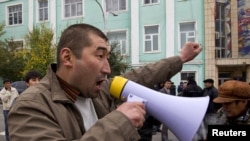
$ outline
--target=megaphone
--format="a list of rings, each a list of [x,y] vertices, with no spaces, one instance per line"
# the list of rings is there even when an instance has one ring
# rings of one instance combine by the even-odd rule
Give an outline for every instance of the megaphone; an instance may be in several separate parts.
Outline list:
[[[198,130],[205,115],[208,105],[209,100],[209,96],[199,97],[192,97],[194,98],[187,97],[182,97],[165,94],[156,91],[124,78],[119,76],[115,76],[111,82],[110,91],[111,95],[117,98],[125,98],[127,102],[132,101],[137,101],[145,103],[145,107],[148,114],[149,114],[158,120],[170,129],[180,141],[191,141]]]

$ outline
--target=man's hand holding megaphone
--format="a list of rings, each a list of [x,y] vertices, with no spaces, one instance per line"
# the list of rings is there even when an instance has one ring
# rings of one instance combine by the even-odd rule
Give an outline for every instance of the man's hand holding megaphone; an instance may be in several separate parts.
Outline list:
[[[126,102],[124,103],[117,108],[116,110],[121,112],[128,117],[131,122],[136,128],[140,128],[142,127],[145,120],[145,116],[146,112],[145,105],[141,102]]]

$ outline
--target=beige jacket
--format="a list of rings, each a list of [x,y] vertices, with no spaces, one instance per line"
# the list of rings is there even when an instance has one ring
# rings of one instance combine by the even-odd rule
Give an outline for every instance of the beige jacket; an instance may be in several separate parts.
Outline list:
[[[97,98],[93,99],[93,103],[99,120],[87,131],[84,130],[83,120],[80,113],[76,107],[66,96],[60,86],[52,67],[44,78],[36,86],[26,89],[15,102],[9,114],[8,122],[10,138],[11,141],[135,141],[140,138],[137,131],[125,115],[115,110],[116,107],[113,99],[109,93],[109,87],[111,80],[103,84],[103,89],[101,93]],[[166,59],[164,59],[155,64],[150,64],[144,67],[129,72],[124,75],[125,77],[148,87],[153,87],[154,84],[161,82],[171,77],[181,70],[183,64],[178,56]]]
[[[11,87],[11,91],[7,91],[4,87],[0,92],[0,97],[2,101],[3,106],[3,110],[10,110],[10,108],[12,105],[14,101],[19,95],[17,90],[15,89],[17,88]]]

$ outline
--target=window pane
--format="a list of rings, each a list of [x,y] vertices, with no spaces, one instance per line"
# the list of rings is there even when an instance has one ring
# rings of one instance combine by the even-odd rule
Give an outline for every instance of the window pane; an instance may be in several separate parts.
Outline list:
[[[71,4],[71,16],[76,16],[76,4]]]
[[[9,17],[9,25],[12,25],[13,24],[13,20],[12,17]]]
[[[112,7],[113,5],[112,10],[114,11],[118,11],[119,10],[118,7],[118,0],[113,0],[113,2]]]
[[[45,10],[45,19],[43,20],[48,20],[48,8],[43,9]]]
[[[122,52],[122,54],[126,54],[126,41],[124,40],[122,40],[122,46],[121,44],[122,50],[121,54]]]
[[[188,76],[187,78],[187,73],[181,73],[181,80],[187,80]]]
[[[77,16],[82,15],[82,3],[78,3],[77,6]]]
[[[188,38],[188,41],[191,42],[195,42],[195,39],[193,38]]]
[[[190,36],[194,36],[194,32],[188,32],[189,37]]]
[[[150,52],[151,50],[151,41],[145,41],[145,52]]]
[[[69,5],[65,5],[65,17],[69,17],[70,15],[70,6]]]
[[[158,26],[149,26],[145,27],[145,34],[151,34],[158,33]]]
[[[181,42],[181,49],[183,46],[186,42],[186,34],[185,33],[181,33],[181,40],[180,38]]]
[[[150,0],[144,0],[144,4],[149,4],[150,2]]]
[[[119,0],[119,10],[126,10],[126,0]]]
[[[158,3],[158,0],[152,0],[152,3]]]
[[[180,31],[192,31],[196,28],[194,28],[194,23],[183,23],[181,24],[180,25]]]
[[[151,36],[150,35],[146,35],[145,38],[145,39],[149,40],[147,39],[151,39]]]
[[[18,16],[17,13],[14,13],[14,24],[17,24],[18,20]]]
[[[39,12],[39,21],[42,21],[43,19],[43,9],[40,9]]]
[[[70,0],[65,0],[65,4],[71,3],[70,2]]]
[[[109,32],[107,35],[110,41],[111,40],[124,40],[125,39],[126,41],[126,32]]]
[[[153,50],[156,51],[158,50],[158,35],[154,35],[153,38]]]
[[[106,3],[106,7],[107,11],[112,11],[112,5],[111,0],[107,0]]]

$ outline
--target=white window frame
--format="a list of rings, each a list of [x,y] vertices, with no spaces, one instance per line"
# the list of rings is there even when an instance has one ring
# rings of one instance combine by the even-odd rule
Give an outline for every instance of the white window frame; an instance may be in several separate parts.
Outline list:
[[[84,5],[84,0],[80,0],[82,1],[82,14],[77,16],[78,15],[74,16],[71,16],[71,12],[69,17],[66,17],[65,12],[66,12],[65,5],[65,0],[63,0],[63,7],[62,5],[63,9],[62,7],[63,11],[62,9],[62,15],[63,19],[67,19],[76,18],[83,17],[84,15],[84,7],[85,3]],[[77,13],[77,10],[76,11]]]
[[[129,56],[128,40],[128,30],[116,30],[114,31],[109,31],[109,33],[114,33],[125,32],[126,36],[125,34],[126,38],[125,42],[126,44],[125,48],[126,52],[124,53],[122,53],[122,46],[120,46],[120,54],[123,56]],[[110,44],[110,45],[115,42],[116,42],[116,40],[109,40]],[[121,40],[118,41],[120,45],[121,44],[123,44],[121,42],[123,41]]]
[[[6,14],[7,12],[6,17],[6,25],[9,26],[16,26],[24,24],[23,23],[23,19],[24,21],[23,16],[23,3],[14,3],[16,4],[6,5]],[[21,16],[22,22],[17,24],[14,24],[14,23],[10,25],[9,22],[9,7],[17,6],[20,5],[21,5]]]
[[[156,0],[158,1],[153,3],[152,1],[154,0],[149,0],[150,2],[146,4],[145,1],[146,0],[142,0],[142,4],[145,5],[150,5],[159,4],[160,2],[160,0]]]
[[[188,39],[193,38],[194,38],[194,42],[197,42],[196,30],[197,28],[197,22],[195,21],[190,21],[186,22],[180,22],[178,25],[178,39],[179,49],[180,51],[183,46],[181,43],[181,35],[182,33],[186,33],[186,42],[188,42]],[[186,31],[180,31],[180,26],[183,24],[187,24],[188,23],[194,23],[194,30]],[[192,32],[194,35],[193,36],[189,35],[188,34]]]
[[[180,82],[186,82],[189,80],[185,79],[187,80],[183,80],[182,78],[182,74],[185,73],[189,74],[193,73],[194,74],[194,78],[196,82],[197,80],[196,81],[197,77],[197,71],[187,70],[185,71],[181,71],[180,74]],[[190,76],[192,76],[190,75],[188,76],[186,77],[188,78]]]
[[[111,9],[110,11],[108,8],[108,0],[106,2],[106,12],[114,12],[127,11],[127,9],[128,1],[126,0],[118,0],[118,10]],[[126,5],[125,4],[125,9],[119,9],[119,1],[125,1]],[[109,1],[114,1],[115,0],[111,0]],[[110,2],[112,3],[114,2]],[[112,7],[113,9],[113,6]]]
[[[49,12],[50,14],[50,5],[49,0],[41,0],[37,0],[37,21],[40,22],[44,22],[49,21],[50,17],[49,14],[50,16]],[[40,8],[40,6],[39,1],[47,1],[48,5],[48,7],[46,7]],[[47,15],[48,13],[48,19],[46,20],[44,20],[45,15],[44,17],[45,12],[44,9],[47,8],[47,13],[48,11]],[[43,20],[40,20],[40,10],[43,9]]]
[[[160,25],[158,24],[154,25],[147,25],[143,27],[143,53],[153,53],[160,52],[160,45],[161,47],[160,43],[161,39],[160,41],[161,37],[160,39]],[[145,33],[145,28],[150,26],[158,26],[158,33],[152,34],[148,34],[146,35]],[[153,50],[153,36],[156,36],[154,35],[158,35],[158,48],[157,50]],[[145,42],[147,41],[151,41],[151,51],[146,51],[146,44]],[[149,36],[150,36],[150,39],[146,39],[146,36]]]

